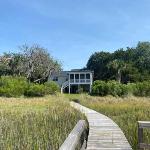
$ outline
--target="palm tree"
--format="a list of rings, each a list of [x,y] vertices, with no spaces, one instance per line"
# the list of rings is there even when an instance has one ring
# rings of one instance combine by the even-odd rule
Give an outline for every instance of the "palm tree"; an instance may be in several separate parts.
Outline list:
[[[120,84],[121,83],[122,75],[122,70],[123,72],[126,68],[126,63],[125,62],[121,60],[116,59],[114,60],[108,64],[108,68],[113,68],[115,70],[116,74],[115,77],[116,75],[116,82],[117,80]]]

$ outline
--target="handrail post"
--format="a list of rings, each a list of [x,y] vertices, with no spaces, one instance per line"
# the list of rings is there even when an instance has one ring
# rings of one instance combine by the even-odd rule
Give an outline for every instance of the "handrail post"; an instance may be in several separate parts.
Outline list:
[[[143,143],[143,128],[141,128],[139,121],[138,124],[138,148],[139,150],[143,150],[144,149],[140,147],[140,144]]]
[[[150,128],[150,121],[138,121],[138,149],[140,150],[144,150],[145,148],[149,148],[150,150],[150,144],[144,143],[143,138],[143,129],[146,128]]]

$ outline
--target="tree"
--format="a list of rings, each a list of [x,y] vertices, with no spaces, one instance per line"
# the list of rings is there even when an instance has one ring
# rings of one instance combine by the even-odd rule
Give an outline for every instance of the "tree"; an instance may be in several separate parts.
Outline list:
[[[135,82],[140,81],[141,74],[139,72],[138,68],[137,68],[131,63],[127,63],[126,61],[126,69],[125,67],[122,71],[122,76],[121,74],[122,78],[122,83]]]
[[[24,73],[29,81],[36,82],[43,82],[47,80],[48,78],[52,73],[53,72],[57,72],[61,70],[61,64],[56,60],[51,57],[45,48],[38,46],[40,45],[35,45],[31,46],[31,47],[27,45],[24,45],[20,47],[20,50],[23,51],[23,59],[21,63],[20,61],[21,66],[20,68]]]
[[[47,81],[48,77],[53,73],[51,72],[57,72],[61,70],[61,63],[56,60],[52,57],[50,55],[47,51],[48,50],[38,45],[34,45],[30,46],[26,45],[23,45],[19,47],[19,48],[21,52],[19,53],[4,53],[3,56],[0,56],[0,76],[5,75],[20,76],[24,76],[31,82],[39,82],[39,83]]]
[[[115,79],[119,82],[127,83],[128,82],[135,82],[139,81],[150,80],[150,42],[139,42],[135,48],[133,48],[127,47],[125,51],[123,48],[122,48],[113,52],[114,53],[102,52],[96,52],[90,56],[90,57],[87,63],[87,69],[94,70],[94,80],[108,80]]]
[[[94,80],[100,79],[103,80],[107,79],[109,76],[108,72],[107,63],[111,60],[111,56],[110,58],[111,54],[109,52],[105,52],[101,51],[103,52],[96,52],[90,56],[89,60],[88,61],[86,66],[87,66],[86,68],[90,70],[93,70],[94,72]]]
[[[0,76],[5,75],[11,75],[10,63],[12,58],[11,57],[11,56],[5,53],[4,54],[3,56],[0,56]]]
[[[126,68],[126,63],[125,62],[121,60],[116,59],[112,61],[113,62],[108,63],[107,67],[108,65],[108,68],[110,68],[114,69],[116,73],[115,78],[116,76],[116,82],[117,80],[120,84],[121,82],[123,69],[124,71]]]
[[[136,66],[142,71],[146,69],[146,70],[150,72],[150,42],[139,42],[136,48],[136,54],[135,52],[136,62]]]

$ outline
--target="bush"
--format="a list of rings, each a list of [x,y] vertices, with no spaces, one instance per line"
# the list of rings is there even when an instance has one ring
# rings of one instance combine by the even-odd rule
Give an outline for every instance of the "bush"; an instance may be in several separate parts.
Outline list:
[[[0,79],[0,96],[10,97],[14,97],[25,96],[31,97],[38,96],[44,96],[46,94],[56,94],[54,93],[59,92],[59,86],[54,82],[53,81],[47,82],[44,84],[40,84],[30,83],[30,85],[26,79],[27,78],[22,77],[6,76],[2,76]]]
[[[138,82],[136,85],[136,87],[134,91],[134,95],[139,96],[150,96],[150,81],[145,81],[143,82]]]
[[[147,82],[139,83],[135,84],[135,83],[122,84],[115,81],[107,81],[109,82],[103,81],[98,80],[94,82],[92,88],[92,94],[95,95],[104,96],[108,95],[117,96],[125,96],[129,95],[142,96],[150,96],[150,84]]]
[[[127,95],[134,95],[134,93],[136,89],[136,83],[128,83],[126,86],[127,90],[126,88],[127,92]],[[135,94],[135,96],[136,96],[136,95]]]
[[[93,95],[106,96],[108,93],[108,87],[105,81],[102,81],[98,80],[94,82],[92,88],[92,93]]]
[[[8,76],[4,76],[0,78],[0,96],[13,97],[17,97],[23,95],[26,90],[28,86],[27,80],[23,77],[16,77]]]
[[[123,90],[122,84],[119,83],[115,81],[110,81],[106,83],[106,84],[108,88],[108,95],[118,96],[122,96],[122,92],[123,94],[122,90]]]
[[[25,91],[24,95],[30,97],[40,97],[45,95],[45,91],[44,86],[43,84],[31,84],[27,87],[29,88]]]
[[[45,88],[45,94],[55,94],[55,93],[60,91],[60,88],[59,87],[55,82],[51,81],[49,82],[47,82],[44,84]]]
[[[94,95],[105,96],[107,95],[120,96],[126,95],[128,92],[127,88],[126,86],[115,81],[107,81],[109,82],[101,81],[98,80],[94,82],[92,88],[92,94]]]

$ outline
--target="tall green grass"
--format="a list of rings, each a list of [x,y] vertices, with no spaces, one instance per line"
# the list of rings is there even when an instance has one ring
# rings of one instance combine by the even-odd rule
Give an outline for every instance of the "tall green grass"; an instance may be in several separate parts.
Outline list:
[[[150,121],[150,98],[140,98],[134,97],[118,98],[110,96],[104,97],[97,97],[85,95],[81,94],[83,95],[75,95],[71,96],[67,95],[68,98],[71,99],[79,99],[78,101],[83,105],[84,105],[99,112],[108,116],[118,124],[123,131],[129,142],[134,150],[138,149],[137,148],[138,141],[137,138],[137,132],[138,126],[137,121]],[[150,131],[144,129],[144,142],[146,143],[150,143]]]
[[[70,107],[68,103],[64,101],[63,97],[57,96],[48,96],[50,97],[38,98],[27,99],[21,98],[0,98],[0,149],[6,149],[11,150],[16,149],[21,150],[46,149],[57,150],[64,141],[70,132],[78,121],[79,120],[85,117],[77,111]]]

